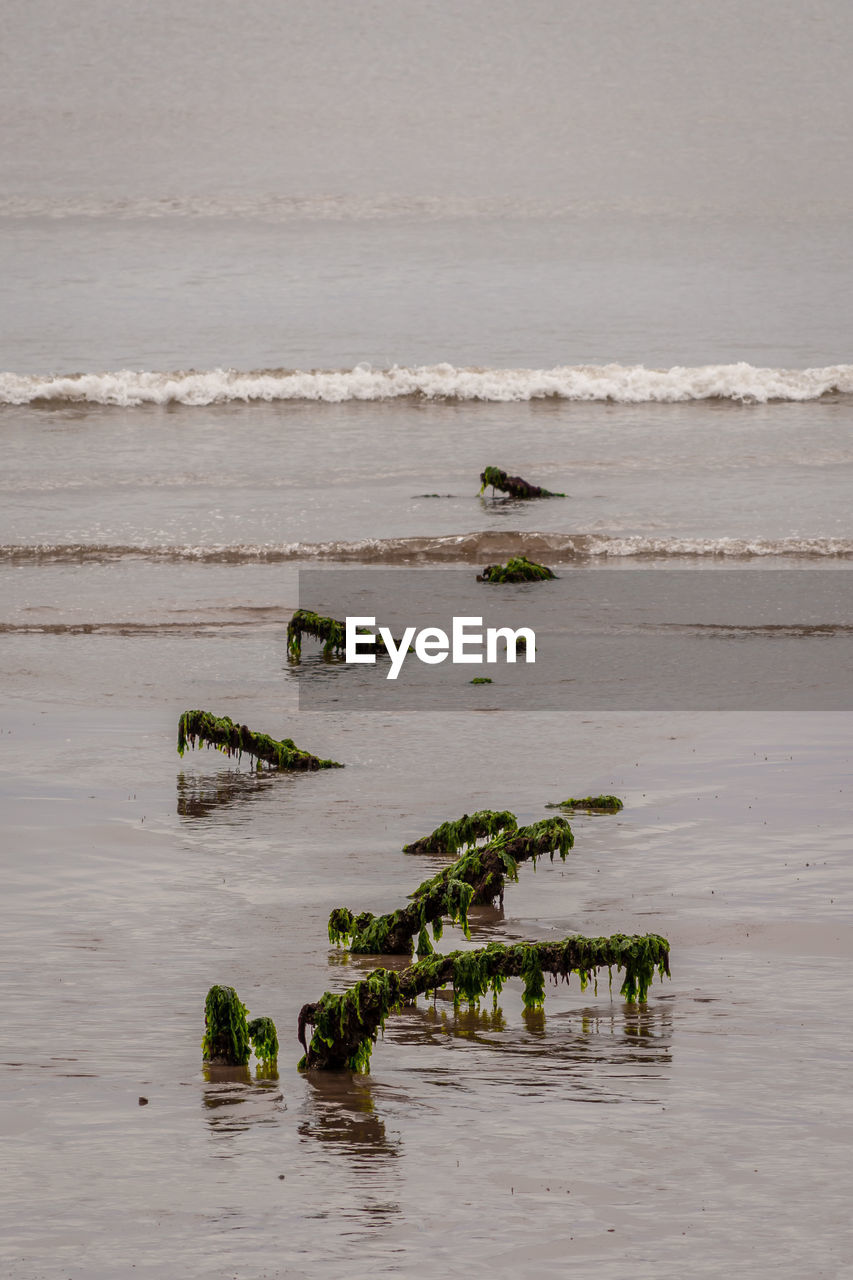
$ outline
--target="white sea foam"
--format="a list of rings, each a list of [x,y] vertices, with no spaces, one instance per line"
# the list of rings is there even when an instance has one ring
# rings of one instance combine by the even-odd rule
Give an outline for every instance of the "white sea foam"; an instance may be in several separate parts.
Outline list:
[[[36,402],[79,402],[127,407],[149,404],[201,406],[232,401],[372,401],[407,397],[498,402],[517,402],[548,398],[629,403],[659,403],[714,399],[764,403],[772,400],[806,401],[831,393],[853,393],[853,364],[799,370],[756,367],[743,362],[735,364],[649,369],[644,366],[567,366],[541,370],[459,368],[446,364],[408,368],[375,369],[367,365],[336,371],[265,370],[244,372],[221,369],[165,373],[129,371],[42,376],[0,373],[0,403],[23,405]]]
[[[622,536],[582,533],[524,532],[508,530],[308,543],[203,545],[65,543],[0,545],[0,560],[20,564],[105,562],[128,559],[175,562],[182,561],[231,564],[333,561],[371,565],[481,564],[521,553],[556,564],[626,558],[662,561],[771,559],[853,561],[853,538],[789,537],[780,539]]]

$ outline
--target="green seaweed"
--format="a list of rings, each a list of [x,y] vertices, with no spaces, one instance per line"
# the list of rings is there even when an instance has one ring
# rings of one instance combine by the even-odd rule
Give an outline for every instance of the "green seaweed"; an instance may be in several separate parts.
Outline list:
[[[329,918],[329,938],[333,944],[346,946],[355,954],[412,954],[414,936],[423,941],[426,925],[432,925],[434,938],[440,937],[443,917],[460,926],[469,938],[468,911],[471,904],[483,905],[499,898],[502,904],[506,880],[518,880],[517,864],[549,854],[552,861],[556,852],[564,860],[574,843],[570,824],[562,816],[543,820],[524,828],[508,827],[487,845],[470,847],[461,857],[424,882],[410,895],[411,901],[408,906],[378,917],[367,911],[356,916],[347,908],[335,908]],[[507,812],[499,817],[512,818]],[[456,824],[444,824],[451,829]]]
[[[451,984],[455,1001],[476,1005],[489,990],[497,996],[507,978],[520,976],[524,981],[524,1009],[542,1008],[545,996],[545,972],[567,981],[572,973],[577,974],[583,991],[600,967],[625,971],[620,993],[628,1002],[644,1002],[656,971],[662,977],[669,972],[669,945],[666,939],[654,934],[629,936],[618,934],[608,938],[570,937],[555,943],[490,944],[479,950],[441,955],[434,953],[401,971],[379,969],[341,995],[326,992],[318,1002],[301,1007],[297,1034],[305,1052],[298,1066],[302,1069],[347,1069],[357,1072],[367,1072],[373,1045],[388,1017],[405,1003],[413,1003],[419,995]],[[314,1028],[310,1043],[306,1039],[306,1028]]]
[[[215,985],[208,991],[205,1003],[205,1031],[202,1043],[203,1060],[208,1063],[232,1066],[245,1066],[249,1061],[252,1046],[262,1068],[272,1067],[276,1063],[279,1046],[275,1024],[271,1018],[264,1016],[248,1021],[248,1011],[232,987]]]
[[[460,849],[473,847],[479,840],[491,838],[506,830],[517,830],[517,817],[509,811],[480,810],[470,815],[466,813],[459,819],[443,823],[429,835],[403,847],[403,852],[413,854],[443,854],[456,855]]]
[[[263,761],[273,768],[288,771],[313,771],[321,769],[344,767],[336,761],[320,758],[297,748],[292,739],[276,740],[266,735],[253,733],[244,725],[237,725],[226,717],[216,717],[211,713],[199,710],[185,711],[179,719],[177,750],[182,757],[188,747],[194,748],[202,742],[224,752],[228,756],[237,755],[238,760],[244,753],[256,759],[259,770]]]
[[[310,636],[323,644],[322,657],[327,660],[337,657],[344,657],[346,652],[346,634],[345,623],[336,619],[320,615],[308,610],[299,609],[292,615],[287,628],[287,651],[289,661],[297,665],[301,660],[303,634]],[[374,633],[369,628],[359,627],[355,629],[358,636],[372,638],[375,643],[375,653],[387,654],[388,650],[384,640],[378,632]],[[367,653],[368,649],[366,645],[361,645],[361,651]]]
[[[485,567],[481,574],[477,575],[477,581],[493,584],[507,584],[551,580],[557,577],[550,568],[532,561],[523,556],[510,558],[506,564],[490,565]]]
[[[566,497],[564,493],[551,492],[539,486],[533,485],[518,476],[510,476],[504,471],[498,468],[487,466],[481,474],[481,495],[488,486],[494,490],[499,489],[507,493],[513,498],[522,499],[557,497]]]
[[[254,1052],[260,1064],[265,1067],[272,1066],[276,1064],[279,1048],[279,1044],[275,1025],[271,1017],[261,1016],[250,1021],[247,1028]]]
[[[205,1003],[205,1031],[202,1043],[203,1060],[207,1062],[238,1066],[246,1065],[250,1057],[250,1039],[247,1021],[247,1010],[240,1000],[235,990],[229,986],[213,985],[208,992]]]
[[[328,659],[334,656],[342,656],[345,652],[345,624],[335,619],[322,616],[308,610],[297,609],[292,616],[287,626],[287,644],[288,658],[295,663],[300,662],[303,633],[323,642],[323,657]]]
[[[582,799],[570,798],[560,802],[546,805],[547,808],[556,808],[576,810],[589,810],[602,813],[608,812],[613,813],[621,811],[624,807],[621,799],[612,795],[600,795],[598,796],[588,796]]]
[[[492,679],[487,677],[476,677],[471,679],[469,683],[473,685],[489,685],[493,683]]]

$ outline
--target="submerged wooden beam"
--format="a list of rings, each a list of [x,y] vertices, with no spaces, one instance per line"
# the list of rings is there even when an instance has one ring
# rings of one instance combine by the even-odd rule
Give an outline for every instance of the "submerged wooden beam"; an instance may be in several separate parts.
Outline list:
[[[323,644],[323,658],[346,657],[346,629],[343,621],[314,613],[300,608],[292,615],[287,628],[287,649],[289,661],[297,665],[301,660],[302,638],[306,634]],[[375,643],[375,654],[387,654],[388,650],[384,640],[380,634],[364,627],[357,627],[356,632],[361,638],[360,651],[366,653],[371,652],[365,638],[372,638]]]
[[[375,1039],[390,1014],[415,1001],[420,994],[452,985],[455,1000],[475,1004],[489,991],[499,993],[506,978],[523,977],[525,1008],[541,1008],[545,994],[544,973],[567,980],[572,972],[579,976],[582,991],[600,968],[615,969],[625,971],[620,993],[627,1001],[644,1001],[655,974],[669,974],[669,943],[657,934],[598,938],[570,937],[558,942],[502,944],[492,943],[482,949],[443,956],[435,954],[401,971],[378,969],[342,994],[325,993],[319,1001],[301,1007],[298,1022],[298,1036],[305,1053],[298,1066],[303,1069],[367,1071]],[[314,1029],[309,1043],[306,1039],[306,1028]]]
[[[313,771],[344,766],[333,760],[320,758],[296,747],[292,739],[276,740],[266,735],[252,732],[247,726],[236,724],[227,717],[216,717],[211,713],[199,710],[185,711],[179,719],[177,750],[182,757],[188,747],[194,748],[202,743],[222,751],[228,756],[236,755],[239,759],[244,753],[257,760],[259,769],[262,761],[272,768],[288,771]]]
[[[598,796],[588,796],[580,799],[570,798],[560,802],[546,805],[546,808],[555,808],[575,810],[586,810],[601,813],[612,813],[622,811],[623,803],[621,799],[612,795],[600,795]]]
[[[431,833],[403,847],[403,852],[413,854],[445,854],[456,855],[461,848],[470,848],[479,840],[493,837],[505,830],[516,830],[517,818],[509,811],[480,810],[470,815],[465,814],[459,819],[443,823]]]
[[[289,660],[297,664],[301,658],[302,636],[307,635],[323,643],[323,658],[345,655],[345,623],[334,618],[322,616],[308,610],[297,609],[292,616],[287,626],[287,648]]]
[[[574,843],[570,825],[563,817],[542,820],[527,827],[506,830],[489,844],[473,848],[417,888],[412,895],[410,905],[378,917],[367,911],[355,916],[348,908],[335,908],[329,917],[329,939],[334,943],[343,944],[357,954],[412,954],[417,935],[419,956],[427,955],[433,950],[426,927],[431,925],[434,939],[440,938],[443,930],[442,917],[459,923],[468,937],[468,909],[471,904],[487,904],[499,898],[502,903],[506,879],[516,880],[518,863],[558,853],[564,860]]]

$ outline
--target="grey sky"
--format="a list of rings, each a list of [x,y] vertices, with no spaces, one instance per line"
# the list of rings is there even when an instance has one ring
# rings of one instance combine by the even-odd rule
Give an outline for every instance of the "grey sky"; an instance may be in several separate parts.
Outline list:
[[[853,112],[853,5],[837,0],[721,0],[717,3],[549,0],[421,3],[391,0],[346,5],[337,0],[185,0],[178,6],[157,0],[5,0],[0,57],[1,181],[6,196],[243,194],[480,197],[565,203],[634,202],[673,207],[764,208],[849,205],[853,196],[849,147]]]

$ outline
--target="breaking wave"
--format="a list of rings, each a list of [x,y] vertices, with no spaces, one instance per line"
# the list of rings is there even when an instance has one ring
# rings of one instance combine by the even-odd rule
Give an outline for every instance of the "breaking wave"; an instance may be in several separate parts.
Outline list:
[[[40,376],[0,373],[0,403],[15,405],[63,402],[133,407],[147,404],[200,406],[229,402],[319,401],[332,403],[410,398],[432,400],[519,402],[541,399],[630,403],[668,403],[715,399],[754,403],[813,400],[832,393],[853,394],[853,364],[799,370],[758,367],[743,363],[651,370],[642,365],[567,366],[544,369],[459,368],[448,364],[378,369],[363,364],[347,370],[315,371],[296,370],[139,372],[129,371]]]
[[[740,538],[671,538],[535,532],[486,531],[453,535],[421,536],[314,543],[184,546],[121,544],[0,544],[0,562],[23,564],[107,562],[132,558],[153,561],[233,564],[250,563],[305,563],[330,562],[396,566],[486,563],[518,554],[563,563],[629,558],[654,560],[786,558],[817,560],[853,560],[853,539],[789,537],[775,540]]]

